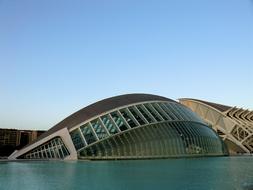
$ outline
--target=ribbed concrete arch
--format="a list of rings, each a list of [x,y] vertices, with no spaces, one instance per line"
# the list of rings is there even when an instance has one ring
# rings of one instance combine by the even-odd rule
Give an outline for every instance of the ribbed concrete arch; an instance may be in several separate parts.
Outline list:
[[[232,107],[200,100],[184,98],[183,99],[179,99],[180,103],[188,107],[197,114],[205,121],[212,125],[213,129],[220,135],[225,142],[229,142],[227,144],[231,154],[242,153],[253,153],[253,117],[252,119],[253,111],[245,110],[241,108]],[[235,145],[239,147],[235,148]]]

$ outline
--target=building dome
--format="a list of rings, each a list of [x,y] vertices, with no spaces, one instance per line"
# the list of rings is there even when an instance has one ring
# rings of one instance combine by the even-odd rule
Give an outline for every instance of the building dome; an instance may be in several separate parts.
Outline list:
[[[164,97],[147,94],[127,94],[106,99],[93,104],[84,108],[68,117],[53,127],[34,142],[19,151],[14,152],[8,159],[108,159],[133,159],[156,158],[182,157],[205,156],[221,156],[227,154],[223,143],[217,134],[191,110],[175,101]]]

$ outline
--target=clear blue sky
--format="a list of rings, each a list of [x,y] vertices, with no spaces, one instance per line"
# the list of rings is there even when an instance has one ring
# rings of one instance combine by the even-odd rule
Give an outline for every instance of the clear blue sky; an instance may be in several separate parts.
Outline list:
[[[149,93],[161,95],[174,99],[185,97],[197,98],[234,106],[239,106],[253,110],[253,1],[247,0],[133,0],[45,0],[41,1],[31,0],[0,0],[0,127],[7,128],[32,129],[48,129],[72,113],[89,104],[108,97],[126,93]]]

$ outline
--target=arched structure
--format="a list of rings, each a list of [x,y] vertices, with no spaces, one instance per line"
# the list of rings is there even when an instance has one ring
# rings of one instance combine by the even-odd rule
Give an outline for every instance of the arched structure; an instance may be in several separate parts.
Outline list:
[[[199,156],[221,156],[226,154],[226,149],[219,136],[196,115],[188,108],[170,99],[160,96],[145,94],[129,94],[103,100],[89,106],[73,114],[52,128],[44,134],[36,141],[24,148],[12,154],[8,159],[132,159],[155,158],[182,157]]]
[[[213,129],[217,132],[227,145],[230,154],[245,153],[253,153],[253,111],[245,110],[240,108],[232,107],[200,100],[184,98],[179,100],[181,104],[182,104],[188,107],[197,114],[205,121],[213,126]]]

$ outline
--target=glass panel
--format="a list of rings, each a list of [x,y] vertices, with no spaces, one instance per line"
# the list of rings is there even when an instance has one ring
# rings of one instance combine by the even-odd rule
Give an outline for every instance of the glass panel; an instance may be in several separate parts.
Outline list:
[[[174,109],[175,113],[173,111],[174,115],[178,115],[176,116],[178,117],[182,120],[188,120],[184,113],[185,112],[183,112],[180,110],[178,105],[174,104],[170,104],[170,106]]]
[[[49,159],[52,158],[51,154],[49,150],[50,149],[46,149],[46,153],[47,153]],[[36,158],[36,154],[34,154],[35,156]]]
[[[132,156],[132,149],[131,145],[132,145],[129,139],[128,139],[126,134],[128,133],[124,133],[121,135],[121,139],[122,139],[124,143],[126,148],[127,156]]]
[[[79,130],[80,129],[75,129],[77,130],[72,131],[70,134],[74,145],[76,149],[77,150],[78,150],[84,147],[85,145],[82,140]]]
[[[113,112],[112,114],[111,112],[111,115],[113,119],[118,126],[121,131],[127,130],[128,129],[126,125],[125,125],[123,120],[122,119],[118,114],[117,112]]]
[[[65,158],[67,155],[69,155],[69,153],[65,146],[62,146],[62,151]]]
[[[194,112],[189,109],[190,108],[184,107],[185,111],[187,112],[190,117],[192,121],[200,122],[203,123],[202,119]]]
[[[116,126],[113,124],[108,115],[105,115],[101,117],[101,119],[105,126],[108,130],[110,134],[115,134],[119,132]]]
[[[161,108],[161,110],[162,108],[164,112],[165,111],[172,121],[173,120],[177,120],[177,119],[172,113],[170,109],[166,106],[165,107],[165,103],[158,103]]]
[[[162,145],[160,144],[161,138],[161,137],[157,135],[159,134],[158,131],[160,129],[158,129],[153,125],[149,127],[147,131],[149,131],[151,138],[153,151],[154,155],[158,156],[161,155],[161,149]]]
[[[138,112],[132,107],[127,108],[129,109],[129,110],[135,118],[139,123],[141,125],[145,125],[146,124],[145,121],[140,117],[142,116],[139,116]]]
[[[171,111],[174,116],[176,116],[177,120],[184,120],[184,119],[176,109],[174,104],[172,103],[165,103],[165,106]]]
[[[146,140],[143,133],[142,132],[140,127],[139,129],[134,131],[138,137],[140,144],[140,150],[139,154],[143,156],[145,156],[146,152],[146,150],[148,146],[146,142]]]
[[[153,122],[152,118],[147,115],[149,114],[146,114],[146,113],[140,105],[135,106],[137,107],[137,108],[145,118],[149,123],[152,123]]]
[[[110,138],[109,140],[108,138],[108,143],[111,145],[112,149],[112,156],[117,157],[115,156],[119,156],[119,152],[117,146],[116,142],[115,144],[115,139],[114,138]]]
[[[88,145],[89,144],[90,144],[96,141],[96,138],[92,131],[92,130],[88,124],[85,125],[80,127],[81,132],[82,132],[85,139]]]
[[[96,146],[98,150],[97,156],[101,156],[101,157],[105,156],[105,149],[103,145],[103,143],[97,143]]]
[[[63,159],[64,157],[61,147],[59,147],[58,151],[59,149],[60,158]]]
[[[59,158],[63,159],[70,154],[63,142],[60,138],[61,137],[56,137],[50,141],[40,146],[28,153],[23,156],[23,158],[43,159],[52,159]],[[55,154],[55,151],[60,152],[61,150],[61,157],[60,157]],[[64,153],[63,151],[62,149],[64,149]],[[55,143],[56,141],[57,143],[57,144]]]
[[[189,143],[188,144],[186,133],[185,135],[184,131],[181,130],[178,124],[179,123],[170,123],[171,129],[174,129],[172,130],[176,131],[177,135],[176,134],[176,139],[180,138],[182,141],[184,146],[184,150],[185,148],[187,152],[188,145]]]
[[[103,127],[98,119],[91,121],[91,124],[99,139],[102,139],[108,137],[108,135],[106,131]]]
[[[197,154],[199,153],[198,142],[197,137],[193,130],[192,131],[192,127],[191,123],[185,122],[184,122],[181,124],[185,127],[184,128],[188,133],[190,137],[191,142],[191,146],[190,147],[191,151],[193,154]]]
[[[120,156],[123,156],[127,154],[125,154],[126,150],[125,152],[125,147],[123,143],[123,141],[122,141],[120,136],[115,136],[115,141],[117,144],[117,145],[119,152]]]
[[[130,115],[128,114],[126,110],[120,110],[120,111],[122,115],[125,119],[131,128],[133,128],[137,126],[137,124],[132,120]]]
[[[129,132],[125,134],[129,141],[131,145],[132,155],[130,156],[136,156],[137,154],[137,148],[136,144],[137,142],[135,138],[134,138],[132,134],[134,133],[131,132]]]
[[[109,157],[113,155],[112,152],[112,147],[109,142],[110,141],[106,140],[102,142],[104,147],[105,147],[105,155]]]
[[[144,104],[144,105],[146,108],[157,121],[162,121],[158,115],[156,115],[158,114],[154,112],[152,107],[148,104]]]
[[[50,148],[50,152],[52,156],[53,159],[55,156],[54,152],[52,148]],[[69,155],[68,151],[66,149],[66,154],[64,153],[65,156]],[[65,149],[64,148],[64,150],[65,150]],[[40,157],[40,156],[39,155],[39,157]]]
[[[177,109],[180,111],[183,116],[184,116],[185,120],[187,120],[191,121],[191,118],[186,109],[182,106],[181,105],[177,105]]]
[[[165,113],[160,110],[161,108],[160,109],[156,103],[152,103],[153,108],[161,115],[164,120],[168,120],[167,115],[166,117]]]

